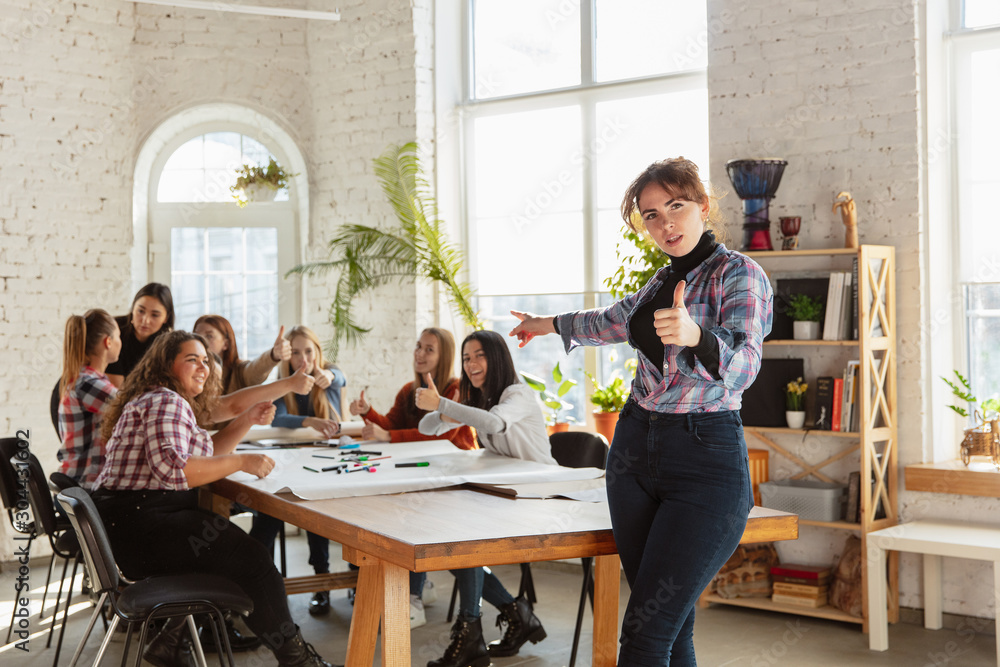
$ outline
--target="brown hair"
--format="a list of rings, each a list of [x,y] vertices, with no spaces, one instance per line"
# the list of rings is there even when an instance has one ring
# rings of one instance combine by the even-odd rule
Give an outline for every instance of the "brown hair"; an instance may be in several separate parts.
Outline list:
[[[200,335],[180,330],[163,333],[157,338],[132,372],[127,376],[123,385],[109,406],[102,422],[102,435],[105,441],[109,440],[125,406],[128,402],[154,388],[164,387],[184,396],[177,381],[171,374],[172,366],[184,343],[193,340],[200,342],[207,351],[208,347],[204,338]],[[203,391],[194,398],[185,398],[193,410],[199,425],[211,424],[210,413],[215,406],[221,391],[221,385],[214,355],[208,354],[209,373]]]
[[[455,353],[455,341],[451,333],[447,330],[435,327],[428,327],[421,331],[420,338],[426,333],[430,333],[437,339],[439,347],[439,358],[433,373],[433,378],[435,385],[443,395],[454,380],[453,374]],[[406,411],[411,419],[417,420],[428,412],[418,409],[415,403],[415,393],[416,389],[424,386],[424,379],[420,374],[415,372],[415,380],[406,403]]]
[[[93,354],[106,337],[112,336],[118,327],[114,319],[104,309],[90,309],[82,316],[76,315],[70,316],[66,322],[63,353],[63,370],[60,382],[60,395],[65,395],[75,384],[80,371],[89,355]]]
[[[221,356],[222,366],[222,386],[224,390],[230,386],[230,381],[240,361],[235,333],[229,321],[220,315],[209,314],[198,317],[191,330],[196,330],[203,323],[216,329],[227,340],[227,345]]]
[[[313,416],[320,419],[331,419],[340,420],[340,416],[335,413],[327,398],[325,390],[317,385],[314,385],[310,393],[310,400],[313,410]],[[326,369],[327,365],[324,359],[322,345],[317,335],[308,327],[300,325],[291,329],[285,336],[286,340],[291,341],[297,337],[305,337],[312,343],[316,350],[316,358],[313,372],[319,369]],[[284,401],[288,414],[295,415],[299,414],[294,392],[289,392],[284,397]],[[279,366],[279,377],[287,377],[293,374],[291,368],[290,361],[283,361]]]
[[[624,194],[621,205],[621,216],[627,226],[633,231],[644,236],[646,232],[638,206],[638,201],[644,189],[653,182],[659,184],[674,197],[701,204],[709,203],[708,228],[718,234],[722,220],[718,204],[718,196],[710,189],[706,188],[699,175],[699,169],[695,163],[683,157],[677,157],[655,162],[646,167],[631,183]]]
[[[146,296],[154,298],[164,306],[166,317],[164,323],[160,329],[151,336],[155,337],[162,333],[171,331],[174,327],[175,317],[172,295],[169,287],[160,283],[148,283],[139,290],[135,295],[132,304],[126,317],[127,322],[123,334],[127,331],[133,331],[132,316],[136,302],[141,298]]]

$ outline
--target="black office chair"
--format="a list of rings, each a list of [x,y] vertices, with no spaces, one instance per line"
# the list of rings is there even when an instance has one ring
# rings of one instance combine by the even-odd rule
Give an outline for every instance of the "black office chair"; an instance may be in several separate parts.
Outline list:
[[[72,583],[75,579],[79,560],[80,551],[77,539],[70,523],[66,518],[57,515],[51,491],[48,486],[41,464],[33,454],[29,453],[23,458],[16,454],[13,461],[28,465],[26,480],[28,496],[37,536],[47,536],[53,553],[48,567],[48,580],[50,580],[56,557],[64,559],[61,579],[52,616],[46,648],[50,647],[58,615],[69,562],[73,560],[73,568],[63,614],[62,624],[52,667],[58,664],[68,611],[72,597]],[[44,613],[44,607],[48,587],[43,595],[40,616]]]
[[[57,436],[61,441],[62,435],[59,428],[59,418],[58,416],[61,399],[60,387],[61,383],[61,379],[57,381],[50,395],[50,417]]]
[[[13,529],[19,534],[27,536],[24,550],[29,551],[36,536],[34,521],[22,521],[17,518],[20,486],[15,468],[10,462],[20,449],[19,444],[21,439],[14,437],[0,438],[0,501],[7,512],[10,523]],[[12,608],[11,619],[4,644],[10,643],[17,607],[16,603]],[[27,505],[22,505],[22,511],[27,509]],[[48,579],[45,588],[46,594],[48,589]]]
[[[133,665],[140,667],[150,621],[161,618],[186,617],[200,664],[205,664],[192,614],[206,614],[210,619],[216,645],[224,647],[230,667],[236,667],[226,630],[223,609],[244,615],[253,612],[253,602],[235,583],[220,576],[208,574],[184,574],[152,576],[136,582],[129,582],[119,573],[103,523],[89,494],[83,488],[70,488],[60,493],[57,498],[71,522],[79,539],[85,563],[94,586],[102,598],[97,610],[91,618],[71,663],[73,667],[81,654],[104,601],[108,599],[115,614],[93,665],[98,665],[119,622],[124,620],[128,625],[122,663],[128,654],[133,629],[136,624],[140,625],[139,646]],[[220,664],[224,666],[223,653],[219,651]],[[122,582],[129,584],[121,589]]]
[[[605,470],[608,454],[608,444],[602,435],[582,431],[553,433],[549,438],[552,456],[560,466],[574,468],[592,467]],[[582,558],[583,582],[569,667],[574,667],[582,626],[583,616],[588,595],[593,608],[592,557]],[[524,595],[532,606],[536,600],[530,563],[522,563],[518,596]],[[448,623],[452,621],[457,598],[457,587],[453,587],[447,618]]]

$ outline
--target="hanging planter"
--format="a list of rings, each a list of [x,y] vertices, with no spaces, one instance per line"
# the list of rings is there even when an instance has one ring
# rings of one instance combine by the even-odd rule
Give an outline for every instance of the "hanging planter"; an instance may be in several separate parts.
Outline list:
[[[230,188],[234,198],[241,208],[252,202],[268,202],[274,200],[279,190],[287,187],[289,180],[298,174],[289,174],[271,157],[267,167],[247,164],[236,170],[237,177],[236,184]]]

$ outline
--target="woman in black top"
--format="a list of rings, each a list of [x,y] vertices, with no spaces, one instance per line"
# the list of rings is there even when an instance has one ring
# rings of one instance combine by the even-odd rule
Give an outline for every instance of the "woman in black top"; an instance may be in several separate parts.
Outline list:
[[[161,333],[171,331],[174,326],[174,310],[171,292],[168,286],[158,283],[149,283],[136,292],[129,315],[115,317],[121,332],[122,348],[118,361],[109,365],[105,372],[114,385],[120,388],[126,376],[132,371],[155,340]]]

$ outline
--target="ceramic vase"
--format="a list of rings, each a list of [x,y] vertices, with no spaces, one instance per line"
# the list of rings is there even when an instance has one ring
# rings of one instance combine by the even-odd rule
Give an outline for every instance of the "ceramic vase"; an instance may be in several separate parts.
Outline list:
[[[820,338],[820,323],[811,321],[793,321],[793,339],[798,340],[816,340]]]
[[[805,411],[785,411],[787,427],[795,429],[799,429],[803,428],[805,420]]]

